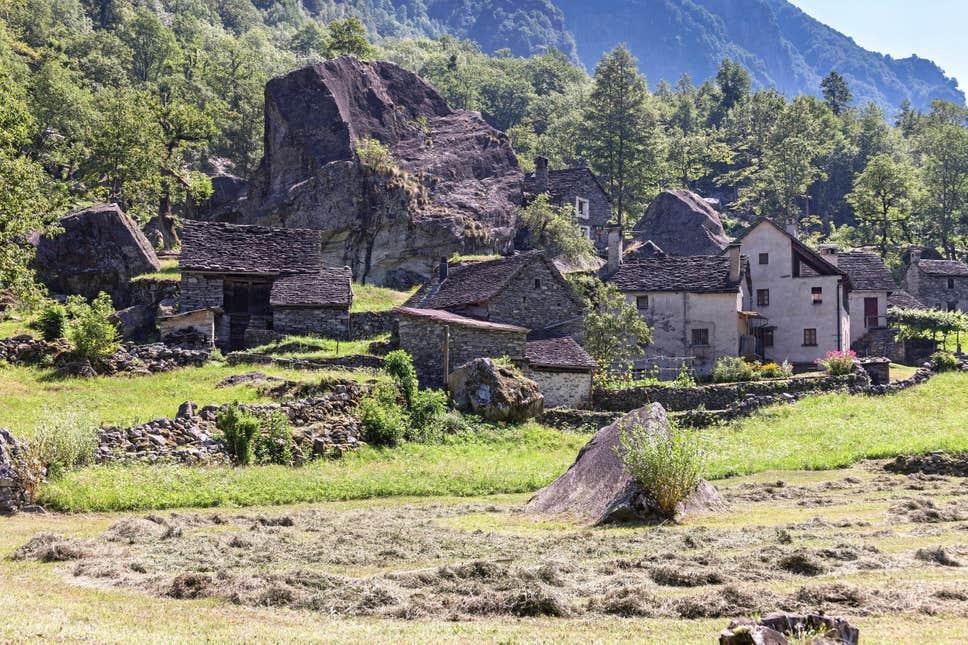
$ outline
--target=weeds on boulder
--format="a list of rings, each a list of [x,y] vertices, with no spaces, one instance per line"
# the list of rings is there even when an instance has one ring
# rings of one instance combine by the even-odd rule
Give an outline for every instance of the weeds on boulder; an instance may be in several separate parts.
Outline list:
[[[631,475],[648,494],[660,512],[669,517],[674,517],[678,504],[695,491],[701,479],[705,457],[697,436],[694,431],[674,427],[666,431],[652,431],[643,424],[634,423],[623,428],[620,439],[620,455],[625,466]]]

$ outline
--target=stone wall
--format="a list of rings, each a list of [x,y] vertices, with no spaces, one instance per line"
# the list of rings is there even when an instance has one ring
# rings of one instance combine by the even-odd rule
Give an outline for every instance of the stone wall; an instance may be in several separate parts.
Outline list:
[[[348,307],[273,307],[273,330],[281,334],[298,335],[318,335],[335,339],[344,340],[350,337],[351,319]]]
[[[14,465],[14,461],[19,458],[21,449],[17,441],[8,430],[0,427],[0,515],[13,514],[29,503],[24,484]]]
[[[429,318],[401,316],[399,322],[399,335],[400,347],[410,353],[413,359],[421,385],[425,387],[442,387],[444,383],[443,364],[444,324]],[[468,327],[451,323],[450,331],[449,369],[453,369],[475,358],[508,356],[515,362],[524,361],[526,333]]]
[[[516,325],[532,330],[555,328],[557,335],[570,335],[581,345],[582,338],[584,309],[572,299],[571,288],[542,261],[534,261],[516,274],[503,290],[488,303],[486,319],[492,322]]]
[[[948,303],[955,303],[956,308],[963,312],[968,312],[968,277],[952,277],[953,287],[948,288],[948,276],[938,276],[926,274],[917,267],[911,267],[906,276],[908,291],[929,308],[948,310]]]
[[[842,390],[860,384],[866,384],[866,375],[857,372],[843,376],[799,377],[789,379],[707,385],[687,388],[652,386],[647,386],[618,390],[596,390],[593,394],[593,405],[594,409],[626,412],[653,402],[660,403],[670,412],[691,410],[701,408],[708,410],[722,410],[749,396],[761,396]]]
[[[858,355],[863,357],[870,356],[880,356],[893,357],[897,351],[895,339],[897,333],[896,329],[888,327],[877,327],[868,329],[866,333],[858,339],[852,343],[851,347]]]
[[[350,331],[349,335],[351,340],[358,340],[369,339],[386,333],[395,334],[398,315],[395,311],[386,311],[382,312],[359,312],[350,314]]]
[[[564,371],[557,371],[549,369],[525,369],[523,373],[537,383],[543,396],[546,408],[558,407],[573,408],[581,408],[587,406],[591,399],[592,383],[592,374],[588,372]]]
[[[172,345],[182,345],[185,339],[192,339],[193,348],[199,348],[200,343],[209,349],[214,349],[216,313],[211,309],[200,309],[202,310],[189,311],[171,316],[157,318],[157,326],[162,342]]]
[[[217,308],[223,308],[224,289],[222,276],[214,275],[210,276],[197,273],[184,272],[179,287],[179,311],[190,311],[212,307]]]
[[[288,359],[275,357],[264,354],[248,352],[233,352],[227,355],[227,361],[230,365],[253,364],[272,365],[288,369],[309,370],[316,370],[336,368],[351,369],[380,369],[383,365],[383,359],[375,356],[361,355],[355,355],[318,359]]]

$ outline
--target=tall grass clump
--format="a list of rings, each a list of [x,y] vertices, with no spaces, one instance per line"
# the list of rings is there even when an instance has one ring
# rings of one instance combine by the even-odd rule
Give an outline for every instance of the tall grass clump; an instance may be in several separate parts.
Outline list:
[[[222,433],[226,447],[237,463],[244,466],[253,463],[255,456],[253,440],[260,429],[260,422],[257,417],[244,411],[237,403],[233,403],[219,413],[216,419],[216,426]]]
[[[666,431],[650,429],[646,424],[632,423],[621,429],[619,454],[625,466],[636,481],[645,491],[660,512],[667,517],[674,517],[678,505],[696,490],[702,476],[705,462],[705,454],[695,431],[673,427]]]
[[[714,365],[713,374],[713,382],[720,383],[740,382],[747,381],[756,380],[758,376],[753,366],[740,357],[736,356],[724,356],[717,359]]]
[[[52,341],[64,338],[69,318],[67,308],[61,303],[54,301],[50,301],[42,308],[31,326],[39,331],[43,339],[47,341]]]
[[[34,428],[33,432],[26,441],[26,449],[31,459],[42,466],[46,471],[48,478],[57,478],[66,470],[94,464],[98,443],[98,424],[92,414],[80,409],[67,409],[46,412],[43,419]]]
[[[88,303],[81,297],[73,296],[69,299],[67,308],[71,318],[67,325],[66,335],[77,354],[95,364],[110,357],[119,348],[118,331],[109,319],[115,312],[110,296],[102,291],[92,302]]]

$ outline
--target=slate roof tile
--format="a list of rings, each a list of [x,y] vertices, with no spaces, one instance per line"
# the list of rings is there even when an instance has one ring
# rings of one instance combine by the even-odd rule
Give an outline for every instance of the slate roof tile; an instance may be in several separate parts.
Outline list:
[[[183,270],[221,273],[280,274],[315,273],[322,269],[320,232],[315,230],[274,228],[188,220],[184,224],[182,232],[182,251],[178,262]]]
[[[610,280],[622,291],[684,292],[695,293],[724,293],[737,292],[741,286],[739,281],[733,282],[729,280],[729,257],[724,255],[716,256],[660,256],[638,259],[624,263]],[[744,268],[747,263],[744,257]]]
[[[859,250],[838,253],[838,267],[848,274],[852,287],[856,290],[869,291],[885,290],[893,291],[898,288],[893,277],[885,265],[882,258],[874,252]]]
[[[275,307],[311,307],[315,306],[338,307],[349,307],[353,300],[351,271],[348,266],[340,268],[326,268],[316,273],[295,274],[278,278],[274,281],[270,296],[270,304]]]
[[[925,273],[929,275],[945,276],[950,277],[968,277],[968,267],[963,262],[955,260],[941,260],[921,259],[918,264],[919,268]]]
[[[526,357],[530,366],[534,368],[552,368],[578,370],[594,370],[597,366],[597,362],[576,342],[571,337],[563,337],[540,340],[533,340],[526,343]]]

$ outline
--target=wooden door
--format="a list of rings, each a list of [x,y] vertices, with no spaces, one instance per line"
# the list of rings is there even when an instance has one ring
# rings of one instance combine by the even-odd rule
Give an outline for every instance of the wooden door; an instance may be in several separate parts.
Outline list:
[[[874,297],[864,297],[864,324],[865,328],[875,327],[879,326],[879,315],[878,298]]]

